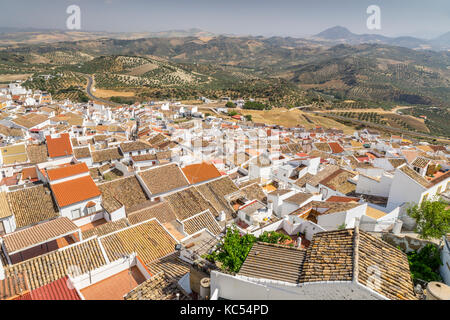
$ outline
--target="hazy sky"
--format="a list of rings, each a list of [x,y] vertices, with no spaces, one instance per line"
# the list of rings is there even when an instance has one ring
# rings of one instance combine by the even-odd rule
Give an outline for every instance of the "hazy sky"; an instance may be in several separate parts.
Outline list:
[[[136,31],[160,31],[178,29],[198,28],[217,33],[262,35],[301,36],[315,34],[329,27],[341,24],[356,33],[375,33],[366,28],[367,15],[366,10],[369,5],[378,5],[381,9],[381,29],[375,32],[390,36],[411,35],[423,37],[432,37],[450,31],[450,0],[277,0],[131,0],[4,0],[0,0],[0,27],[24,27],[65,29],[67,16],[66,9],[71,4],[79,5],[81,9],[81,29],[87,31],[131,32]]]

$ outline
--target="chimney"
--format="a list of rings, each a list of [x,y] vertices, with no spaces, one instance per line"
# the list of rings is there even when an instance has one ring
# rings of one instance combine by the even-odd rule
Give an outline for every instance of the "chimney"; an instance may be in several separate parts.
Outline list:
[[[200,284],[200,295],[201,299],[208,300],[210,295],[210,278],[204,277],[206,278],[201,279]]]
[[[267,205],[269,213],[272,214],[273,212],[273,202],[274,201],[270,200],[268,201],[268,205]]]
[[[219,214],[218,219],[218,221],[225,221],[226,217],[226,213],[222,210]]]
[[[297,242],[296,246],[297,248],[301,248],[302,240],[302,238],[300,237],[297,238]]]
[[[361,218],[357,217],[355,219],[355,224],[354,225],[355,229],[358,228],[359,228],[360,224],[360,219]]]
[[[392,232],[393,234],[397,235],[401,233],[402,225],[403,225],[403,221],[399,219],[398,218],[394,224]]]

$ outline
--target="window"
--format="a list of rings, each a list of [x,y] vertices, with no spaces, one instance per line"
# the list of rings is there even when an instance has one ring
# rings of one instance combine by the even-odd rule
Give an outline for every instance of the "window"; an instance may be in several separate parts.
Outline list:
[[[0,221],[0,235],[4,235],[5,233],[4,222],[2,221]]]
[[[81,217],[81,211],[80,209],[76,209],[71,211],[72,217],[72,219],[76,219]]]
[[[90,214],[95,213],[96,211],[95,204],[94,206],[88,207],[87,208],[87,213]]]
[[[424,195],[422,201],[426,201],[428,197],[428,193]]]
[[[245,216],[245,219],[250,222],[250,217],[247,213]]]
[[[442,186],[439,186],[436,193],[438,196],[441,192]]]

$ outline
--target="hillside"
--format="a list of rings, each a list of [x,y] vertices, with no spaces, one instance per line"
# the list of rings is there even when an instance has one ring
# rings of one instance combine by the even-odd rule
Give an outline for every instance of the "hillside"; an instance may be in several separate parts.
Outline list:
[[[356,100],[362,105],[377,105],[401,103],[409,104],[449,106],[450,52],[440,52],[408,49],[403,47],[380,44],[336,45],[313,40],[277,37],[228,37],[224,36],[206,37],[188,36],[184,37],[127,39],[101,39],[26,45],[0,50],[0,73],[31,73],[53,71],[66,71],[86,73],[94,75],[98,88],[120,90],[135,91],[137,97],[146,98],[155,97],[191,98],[201,95],[215,97],[226,96],[261,99],[286,106],[325,102],[329,104],[336,104],[343,100]],[[318,35],[324,38],[347,37],[360,37],[343,28],[334,28]]]
[[[438,51],[446,50],[450,50],[450,41],[448,33],[430,40],[407,36],[397,37],[389,37],[374,33],[372,34],[356,34],[344,27],[340,26],[336,26],[325,30],[311,37],[312,40],[329,42],[335,44],[348,44],[355,45],[367,43],[372,43],[397,46],[400,46],[412,49],[420,49],[425,50],[430,49]]]
[[[290,80],[298,83],[300,87],[316,90],[339,99],[353,99],[375,101],[385,101],[398,103],[427,105],[438,104],[442,105],[447,104],[450,97],[450,71],[446,68],[450,63],[450,54],[429,52],[423,53],[404,48],[373,45],[363,45],[355,47],[342,45],[330,49],[317,57],[317,61],[296,66],[290,68]]]

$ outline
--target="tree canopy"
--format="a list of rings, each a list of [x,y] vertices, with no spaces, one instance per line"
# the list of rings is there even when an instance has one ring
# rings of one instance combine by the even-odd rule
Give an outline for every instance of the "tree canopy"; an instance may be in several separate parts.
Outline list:
[[[442,281],[439,272],[439,267],[442,263],[439,250],[434,244],[428,244],[419,251],[413,251],[407,254],[408,259],[410,267],[411,276],[414,282],[423,281],[427,282],[434,281]]]
[[[228,101],[225,106],[228,108],[235,108],[236,106],[232,101]]]
[[[231,272],[238,272],[255,242],[260,241],[270,243],[281,243],[292,238],[284,234],[275,232],[265,232],[257,238],[251,234],[241,235],[236,227],[232,227],[227,229],[226,235],[218,245],[216,250],[210,254],[205,256],[205,258],[211,261],[217,261],[221,263],[221,269]]]
[[[448,205],[444,201],[440,200],[425,200],[419,205],[415,205],[407,209],[407,212],[409,216],[415,219],[417,224],[415,230],[423,240],[433,238],[437,239],[450,232],[450,210],[446,208]]]

